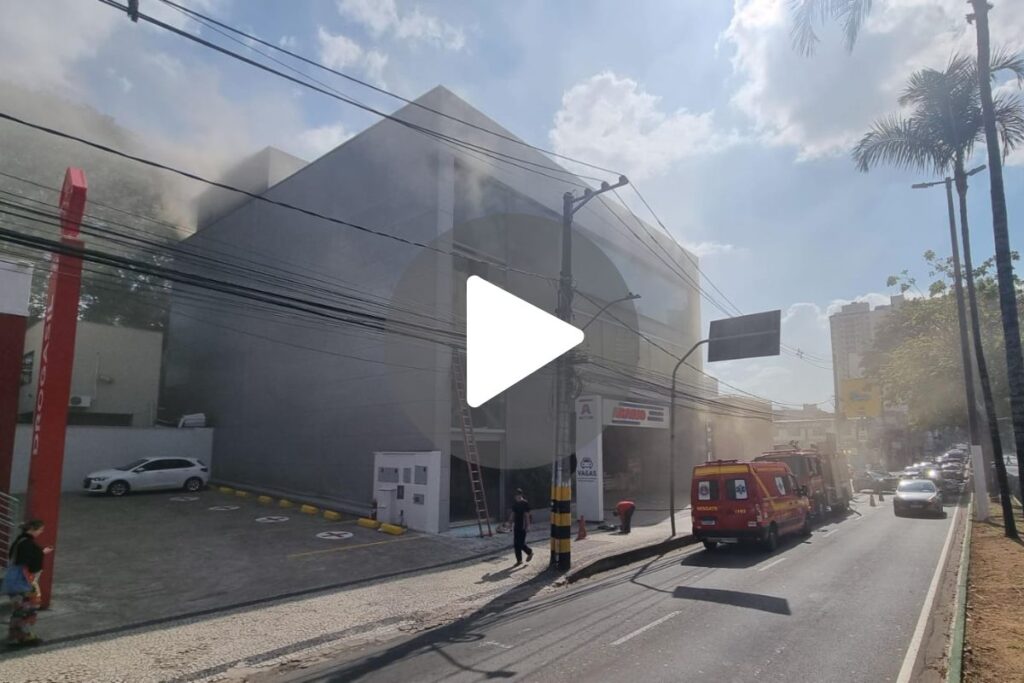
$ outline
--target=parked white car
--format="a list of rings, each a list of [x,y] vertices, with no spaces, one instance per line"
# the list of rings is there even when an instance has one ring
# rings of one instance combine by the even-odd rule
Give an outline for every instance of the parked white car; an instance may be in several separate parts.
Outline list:
[[[166,489],[183,489],[190,492],[195,492],[205,487],[209,479],[209,469],[202,461],[192,458],[157,457],[140,459],[124,466],[90,473],[85,479],[83,485],[85,491],[92,493],[105,493],[115,496],[122,496],[131,491]]]

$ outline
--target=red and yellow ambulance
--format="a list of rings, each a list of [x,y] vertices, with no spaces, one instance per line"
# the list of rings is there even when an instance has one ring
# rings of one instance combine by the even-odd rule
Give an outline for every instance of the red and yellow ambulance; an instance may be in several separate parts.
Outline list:
[[[691,498],[693,534],[708,550],[712,550],[720,543],[734,543],[742,541],[756,541],[768,550],[776,549],[780,537],[791,533],[810,534],[810,507],[806,489],[800,486],[786,464],[781,462],[743,462],[736,460],[716,460],[696,466],[693,471]]]

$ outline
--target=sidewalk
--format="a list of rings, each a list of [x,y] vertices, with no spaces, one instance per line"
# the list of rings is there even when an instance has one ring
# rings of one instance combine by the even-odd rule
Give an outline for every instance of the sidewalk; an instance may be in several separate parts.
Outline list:
[[[541,582],[541,590],[552,590],[560,575],[541,576],[548,567],[547,528],[531,533],[528,540],[535,550],[534,562],[514,568],[510,534],[498,534],[492,539],[460,538],[454,535],[438,536],[439,545],[450,545],[463,553],[470,549],[486,555],[445,569],[299,598],[268,602],[257,607],[225,611],[203,618],[179,620],[154,627],[6,656],[0,664],[0,681],[40,680],[70,682],[242,680],[246,672],[289,661],[312,658],[323,651],[400,633],[433,628],[455,620],[501,594],[534,579]],[[629,536],[589,528],[587,540],[572,543],[574,568],[605,556],[666,540],[670,533],[668,520],[648,526],[635,526]],[[690,526],[688,511],[677,514],[677,531],[688,534]],[[47,634],[47,613],[41,613],[38,629],[44,639]]]

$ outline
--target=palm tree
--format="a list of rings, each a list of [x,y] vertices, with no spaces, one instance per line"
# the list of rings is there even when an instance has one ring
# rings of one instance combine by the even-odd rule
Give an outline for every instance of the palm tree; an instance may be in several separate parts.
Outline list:
[[[819,41],[816,31],[817,27],[829,20],[841,22],[844,32],[846,49],[852,50],[864,21],[869,14],[872,6],[872,0],[791,0],[794,16],[794,24],[792,30],[792,38],[795,46],[803,54],[809,56],[813,54]]]
[[[933,171],[939,174],[954,173],[947,183],[955,182],[959,203],[972,333],[989,430],[993,446],[1007,535],[1016,536],[1001,443],[982,342],[971,258],[966,199],[967,187],[966,161],[971,157],[975,143],[985,138],[985,127],[978,86],[977,65],[968,58],[955,55],[945,70],[923,69],[912,75],[898,103],[911,109],[910,117],[891,116],[877,122],[856,146],[853,155],[859,169],[866,172],[874,165],[883,162],[902,167]],[[1001,96],[995,103],[998,132],[1007,151],[1024,141],[1024,104],[1016,98]],[[969,418],[975,409],[969,354],[967,350],[963,297],[961,286],[955,220],[951,220],[951,238],[955,270],[954,277],[960,322],[965,380],[967,385]],[[1001,53],[993,58],[993,64],[1001,68],[1019,69],[1024,63],[1020,56]]]

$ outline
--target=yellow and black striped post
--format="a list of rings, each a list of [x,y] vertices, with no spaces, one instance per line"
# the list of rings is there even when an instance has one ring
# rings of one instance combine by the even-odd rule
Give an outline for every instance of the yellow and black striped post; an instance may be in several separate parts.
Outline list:
[[[571,563],[571,485],[552,485],[551,525],[551,567],[563,571],[569,570]]]

